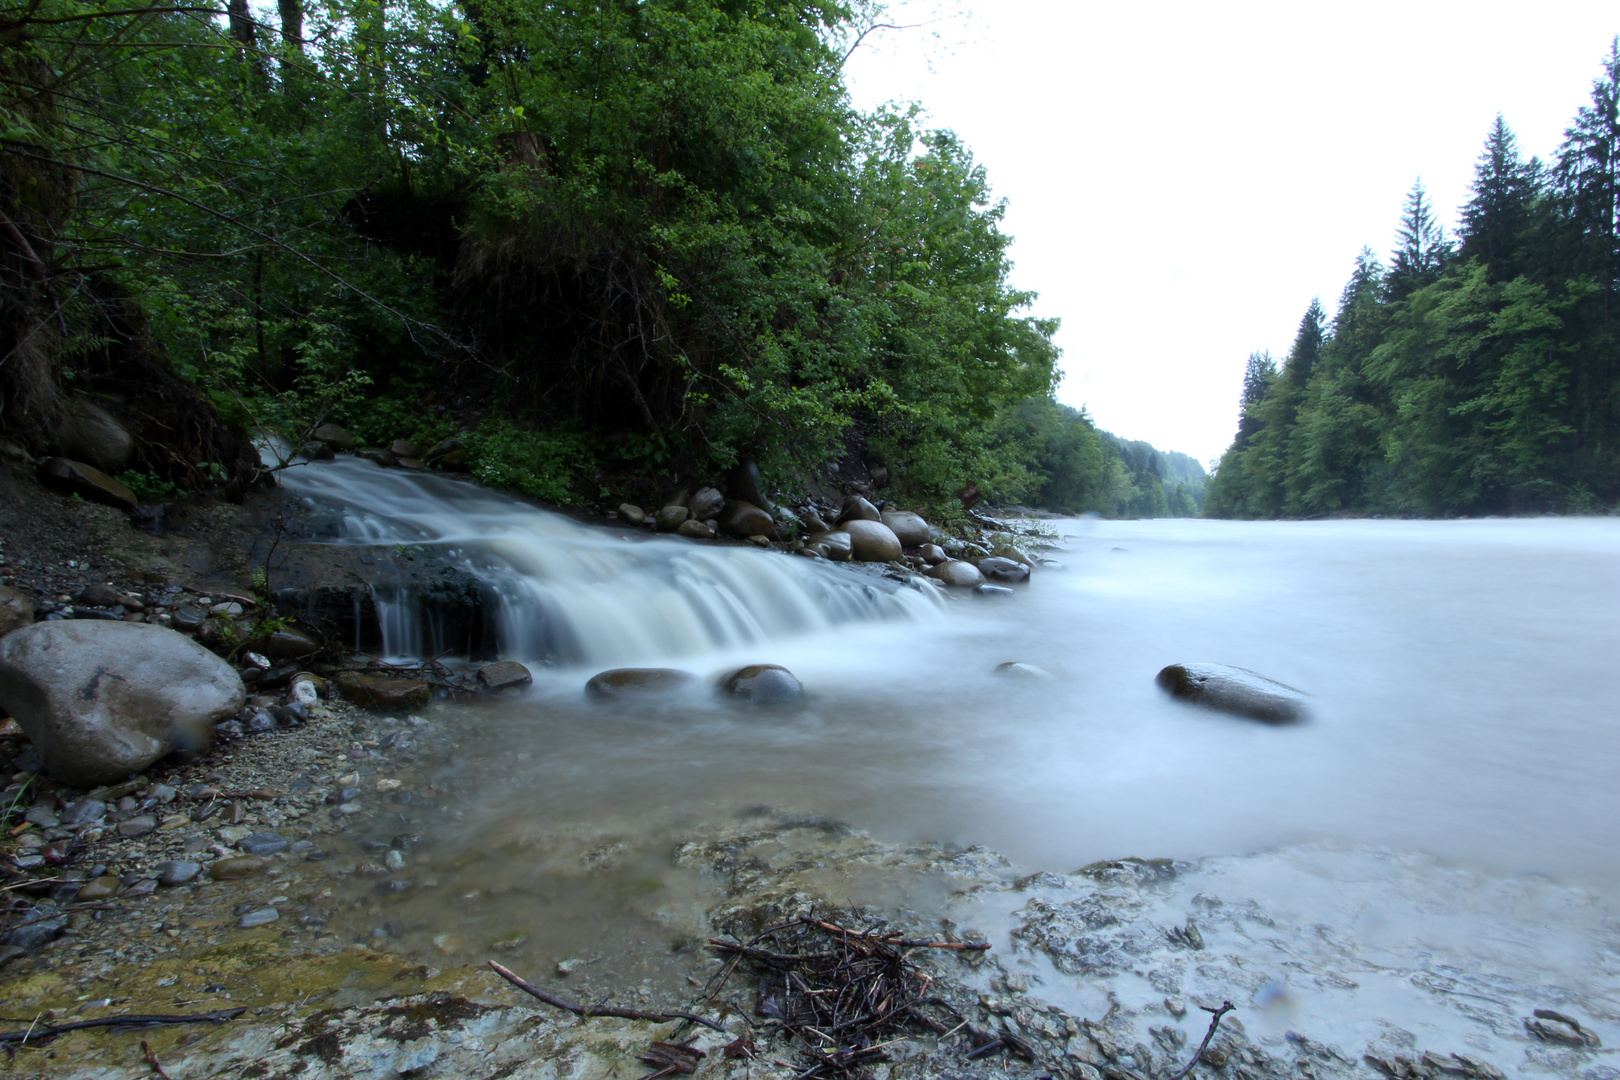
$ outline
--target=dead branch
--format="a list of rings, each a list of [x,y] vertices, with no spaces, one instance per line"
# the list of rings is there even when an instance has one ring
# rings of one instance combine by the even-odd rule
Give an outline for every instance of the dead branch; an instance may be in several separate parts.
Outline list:
[[[235,1019],[247,1011],[245,1007],[192,1015],[159,1015],[131,1014],[99,1018],[60,1025],[45,1025],[20,1031],[0,1032],[0,1046],[45,1041],[71,1031],[101,1027],[129,1030],[176,1024],[209,1022],[217,1024]]]
[[[1212,1013],[1212,1018],[1208,1029],[1199,1047],[1185,1067],[1168,1079],[1171,1080],[1183,1080],[1200,1060],[1215,1034],[1222,1017],[1235,1008],[1230,1001],[1224,1001],[1219,1008],[1210,1008],[1206,1006],[1201,1006],[1204,1010]]]
[[[490,968],[507,981],[532,996],[548,1004],[583,1017],[604,1016],[655,1022],[682,1020],[700,1024],[714,1030],[724,1032],[724,1027],[716,1021],[691,1013],[674,1010],[655,1012],[637,1010],[605,1005],[586,1006],[553,995],[528,982],[493,959],[489,964]]]
[[[966,943],[903,939],[899,934],[881,935],[874,932],[866,932],[856,931],[814,919],[807,915],[800,917],[800,922],[831,932],[851,936],[867,938],[891,946],[905,948],[930,948],[969,951],[982,951],[991,949],[990,943]]]

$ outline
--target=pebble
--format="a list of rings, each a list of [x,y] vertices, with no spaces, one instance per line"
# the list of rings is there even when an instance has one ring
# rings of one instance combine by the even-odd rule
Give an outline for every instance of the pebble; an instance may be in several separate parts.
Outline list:
[[[202,868],[199,863],[186,861],[166,861],[157,866],[158,881],[161,885],[171,887],[186,884],[198,877]]]
[[[84,902],[105,899],[115,894],[120,889],[120,882],[118,878],[110,876],[95,877],[87,882],[76,891],[74,899],[79,902]]]
[[[57,827],[60,823],[60,819],[54,810],[45,806],[32,806],[23,817],[25,821],[43,828]]]
[[[569,957],[557,962],[555,968],[557,975],[566,977],[574,973],[583,963],[578,957]]]
[[[403,869],[405,865],[404,855],[399,850],[390,850],[385,858],[384,863],[387,869],[395,871]]]
[[[273,907],[263,907],[250,912],[242,916],[238,925],[243,928],[252,928],[269,924],[279,920],[280,916],[279,911]]]
[[[174,787],[162,784],[157,784],[148,793],[148,797],[156,799],[159,804],[166,805],[173,802],[178,793]]]
[[[107,808],[103,801],[94,799],[81,799],[66,806],[60,816],[62,826],[75,826],[88,824],[102,820],[106,816]]]
[[[144,815],[128,819],[118,824],[117,831],[123,837],[136,837],[145,835],[157,829],[157,822],[153,817]]]
[[[135,881],[124,888],[119,895],[121,899],[148,896],[156,892],[159,884],[157,880],[149,878],[144,878]]]
[[[250,855],[261,856],[273,854],[288,849],[289,841],[276,833],[255,833],[241,839],[236,846]]]
[[[251,855],[224,858],[215,862],[209,868],[211,878],[222,881],[242,879],[260,873],[268,867],[269,863],[266,859]]]

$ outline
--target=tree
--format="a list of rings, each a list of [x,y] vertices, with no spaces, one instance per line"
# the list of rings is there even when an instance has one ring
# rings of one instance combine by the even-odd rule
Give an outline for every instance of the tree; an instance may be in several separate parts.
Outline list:
[[[1476,258],[1486,265],[1494,280],[1509,280],[1517,276],[1525,262],[1525,232],[1530,223],[1532,203],[1538,193],[1539,165],[1521,160],[1515,136],[1499,113],[1476,165],[1471,198],[1461,211],[1462,239],[1459,255],[1464,259]]]
[[[1400,300],[1425,285],[1437,280],[1452,251],[1443,229],[1435,219],[1420,179],[1408,194],[1400,226],[1388,284],[1392,299]]]

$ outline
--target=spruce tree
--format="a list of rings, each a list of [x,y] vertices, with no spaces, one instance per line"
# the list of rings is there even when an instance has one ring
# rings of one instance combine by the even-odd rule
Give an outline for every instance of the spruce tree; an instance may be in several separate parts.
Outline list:
[[[1487,266],[1492,280],[1510,280],[1519,275],[1524,261],[1523,245],[1532,201],[1537,194],[1538,168],[1521,160],[1516,138],[1499,113],[1476,165],[1472,199],[1461,210],[1462,228],[1461,258],[1477,258]]]
[[[1436,280],[1452,253],[1452,248],[1434,214],[1421,181],[1417,180],[1408,194],[1397,238],[1398,243],[1389,277],[1389,289],[1393,300],[1402,300],[1421,287]]]

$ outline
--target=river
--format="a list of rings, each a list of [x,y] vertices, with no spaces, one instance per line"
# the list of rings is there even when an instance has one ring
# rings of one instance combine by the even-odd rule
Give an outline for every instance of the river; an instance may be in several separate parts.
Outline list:
[[[1620,520],[1248,522],[1058,520],[1054,556],[1012,600],[949,598],[771,552],[591,529],[454,482],[389,473],[376,489],[359,461],[342,473],[313,467],[288,483],[315,506],[348,500],[348,536],[440,546],[491,576],[527,578],[507,594],[515,612],[551,605],[545,632],[508,619],[508,651],[536,668],[530,693],[495,705],[441,708],[461,742],[439,775],[465,791],[463,809],[428,831],[449,907],[516,891],[525,897],[477,925],[526,934],[537,957],[630,946],[675,906],[703,903],[701,883],[674,881],[663,844],[683,827],[767,808],[842,821],[885,841],[987,846],[1023,870],[1067,871],[1123,855],[1209,861],[1203,869],[1286,911],[1300,927],[1362,928],[1369,909],[1396,921],[1408,946],[1496,978],[1563,987],[1609,1023],[1618,1019],[1611,900],[1620,881],[1620,718],[1611,681],[1620,657]],[[809,707],[790,713],[726,709],[706,691],[652,705],[604,705],[584,699],[583,682],[603,666],[671,664],[706,679],[751,661],[785,664],[806,684]],[[1312,698],[1307,722],[1275,728],[1170,702],[1152,681],[1158,668],[1180,660],[1238,664],[1303,690]],[[1012,680],[994,671],[1005,660],[1037,665],[1049,680]],[[621,864],[608,884],[577,871],[595,857]],[[661,893],[657,918],[627,898],[641,883]],[[447,900],[416,900],[417,925],[435,923]],[[895,901],[876,883],[850,902]],[[571,606],[574,629],[558,633],[558,605]]]

